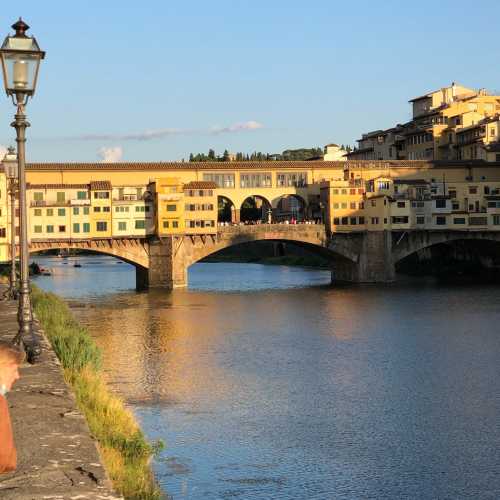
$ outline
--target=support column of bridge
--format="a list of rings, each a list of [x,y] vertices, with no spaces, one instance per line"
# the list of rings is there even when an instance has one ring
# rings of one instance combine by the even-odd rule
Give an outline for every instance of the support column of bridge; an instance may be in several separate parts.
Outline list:
[[[185,252],[182,237],[163,237],[159,240],[151,240],[149,243],[149,269],[136,267],[136,283],[138,289],[155,288],[159,288],[170,289],[187,286],[187,267],[185,264]]]
[[[395,281],[395,267],[392,252],[392,235],[390,231],[367,231],[362,235],[359,256],[357,262],[352,262],[346,259],[342,259],[335,263],[332,273],[332,282],[371,283],[386,283]]]

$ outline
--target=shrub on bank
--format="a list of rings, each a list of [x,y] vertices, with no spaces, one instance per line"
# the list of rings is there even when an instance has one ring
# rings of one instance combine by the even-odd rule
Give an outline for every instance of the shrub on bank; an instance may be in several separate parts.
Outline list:
[[[73,388],[79,408],[84,413],[91,431],[98,441],[105,466],[116,490],[129,499],[161,499],[161,493],[153,478],[149,464],[151,457],[163,447],[161,441],[152,445],[147,442],[132,413],[124,407],[122,400],[110,392],[102,378],[100,371],[101,363],[101,353],[86,329],[81,327],[72,315],[67,305],[55,295],[33,287],[33,305],[35,313],[63,366],[65,379]]]

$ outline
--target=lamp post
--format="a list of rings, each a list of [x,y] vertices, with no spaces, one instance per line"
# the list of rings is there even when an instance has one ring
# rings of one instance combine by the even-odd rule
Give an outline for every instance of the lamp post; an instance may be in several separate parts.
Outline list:
[[[10,249],[11,265],[9,285],[8,296],[9,299],[14,300],[18,298],[17,285],[16,260],[16,244],[15,240],[16,236],[16,223],[15,225],[16,218],[15,203],[17,187],[18,167],[17,155],[14,148],[10,147],[9,146],[8,151],[3,160],[4,171],[8,181],[8,188],[10,200],[10,213],[11,217],[10,222]]]
[[[26,118],[25,109],[28,99],[34,96],[40,63],[45,55],[34,38],[25,35],[29,27],[21,18],[11,26],[15,31],[14,35],[7,35],[0,49],[0,55],[6,95],[12,98],[13,103],[17,108],[14,122],[10,125],[16,129],[16,137],[18,157],[18,172],[20,220],[20,278],[18,320],[19,324],[19,330],[12,342],[18,344],[23,343],[29,359],[33,361],[39,356],[41,348],[33,335],[28,262],[29,258],[28,247],[27,209],[25,167],[25,132],[29,124]]]

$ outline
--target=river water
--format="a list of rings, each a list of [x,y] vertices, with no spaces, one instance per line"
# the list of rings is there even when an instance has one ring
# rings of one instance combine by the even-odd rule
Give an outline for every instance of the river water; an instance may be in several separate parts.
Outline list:
[[[135,293],[133,268],[108,257],[79,257],[82,268],[73,268],[74,259],[38,257],[39,264],[53,269],[53,276],[36,278],[37,285],[66,297],[75,313],[103,349],[106,375],[114,390],[122,394],[135,413],[149,439],[163,439],[167,446],[153,465],[161,486],[175,499],[500,499],[500,286],[443,287],[429,281],[411,281],[389,286],[329,287],[330,272],[295,268],[249,264],[197,264],[189,270],[190,289],[167,292]]]

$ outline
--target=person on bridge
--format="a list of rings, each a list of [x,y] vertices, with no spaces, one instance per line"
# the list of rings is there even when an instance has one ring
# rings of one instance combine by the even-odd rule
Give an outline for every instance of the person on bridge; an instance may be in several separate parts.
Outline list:
[[[11,389],[15,381],[19,379],[19,375],[18,368],[23,361],[25,356],[24,352],[8,342],[4,341],[0,341],[0,473],[10,472],[16,469],[17,461],[17,454],[14,442],[11,421],[9,413],[8,406],[5,396],[7,392]]]

